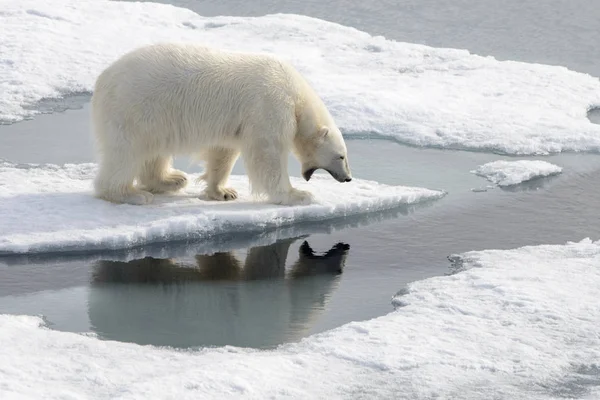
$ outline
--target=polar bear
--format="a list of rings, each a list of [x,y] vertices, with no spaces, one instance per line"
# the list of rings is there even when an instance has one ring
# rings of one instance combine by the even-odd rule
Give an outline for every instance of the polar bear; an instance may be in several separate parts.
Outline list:
[[[291,151],[301,163],[303,178],[308,181],[315,170],[324,169],[339,182],[348,182],[352,180],[344,138],[322,100],[297,70],[288,63],[270,55],[227,51],[191,43],[160,43],[139,48],[126,54],[105,69],[97,78],[91,102],[92,125],[99,161],[99,169],[94,181],[96,196],[112,202],[142,205],[152,202],[153,193],[174,192],[188,185],[186,174],[172,168],[172,156],[188,155],[206,162],[205,174],[200,178],[206,182],[205,196],[212,200],[230,200],[238,198],[236,190],[225,186],[238,156],[242,154],[253,194],[266,195],[270,202],[285,205],[311,203],[312,193],[292,188],[287,170],[288,156]]]

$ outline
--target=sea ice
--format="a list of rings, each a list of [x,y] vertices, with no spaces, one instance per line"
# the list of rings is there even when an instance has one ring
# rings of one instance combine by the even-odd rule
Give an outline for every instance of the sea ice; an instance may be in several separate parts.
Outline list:
[[[561,67],[497,60],[470,54],[467,50],[438,48],[392,41],[351,28],[321,20],[297,15],[272,15],[254,18],[240,17],[202,17],[188,10],[167,5],[141,2],[58,0],[17,0],[3,2],[0,18],[0,121],[17,121],[35,114],[35,103],[42,99],[92,91],[94,82],[101,70],[123,53],[141,45],[162,41],[196,41],[228,49],[274,53],[292,62],[317,89],[346,135],[379,134],[413,145],[488,150],[517,154],[542,154],[565,151],[600,151],[600,125],[593,124],[586,117],[587,110],[600,106],[600,79]]]
[[[102,340],[84,335],[54,331],[45,327],[41,318],[33,316],[0,315],[0,351],[0,395],[4,398],[180,398],[393,398],[420,399],[443,398],[480,399],[562,399],[567,397],[588,398],[599,391],[600,375],[597,364],[600,354],[600,243],[587,239],[578,243],[532,246],[508,250],[476,251],[450,257],[453,262],[453,274],[428,279],[411,284],[393,301],[397,309],[389,314],[369,321],[355,322],[267,351],[228,347],[183,351]]]
[[[153,204],[147,206],[117,205],[92,197],[92,180],[96,170],[96,164],[38,165],[18,165],[0,162],[0,253],[29,253],[54,251],[120,249],[152,243],[188,239],[204,239],[222,233],[257,233],[302,222],[320,221],[380,211],[440,198],[446,192],[420,188],[386,185],[375,182],[357,179],[350,183],[336,184],[327,174],[317,174],[309,183],[297,178],[291,178],[294,186],[313,191],[318,203],[307,206],[279,206],[255,201],[249,194],[247,176],[231,176],[230,183],[241,195],[237,201],[225,202],[198,200],[202,187],[191,184],[186,191],[177,194],[156,196]],[[199,174],[193,174],[189,176],[193,181]]]
[[[500,160],[483,164],[471,172],[480,176],[484,177],[490,181],[500,186],[508,186],[515,185],[538,178],[560,174],[562,171],[562,167],[553,164],[542,160],[523,160],[513,161]]]

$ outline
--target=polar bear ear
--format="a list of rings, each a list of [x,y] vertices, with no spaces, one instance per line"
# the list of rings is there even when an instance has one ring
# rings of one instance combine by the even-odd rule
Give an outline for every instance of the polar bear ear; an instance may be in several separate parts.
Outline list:
[[[319,131],[318,134],[318,135],[320,138],[324,138],[328,135],[329,131],[329,128],[326,126],[322,126]]]

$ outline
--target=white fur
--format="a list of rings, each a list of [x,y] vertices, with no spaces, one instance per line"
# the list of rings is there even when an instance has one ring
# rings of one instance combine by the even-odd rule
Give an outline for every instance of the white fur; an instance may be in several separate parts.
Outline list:
[[[271,202],[283,204],[308,203],[312,198],[311,193],[294,189],[291,185],[287,169],[287,156],[292,150],[303,165],[303,171],[325,168],[339,181],[351,180],[345,143],[340,132],[322,101],[302,76],[289,64],[268,55],[227,52],[199,45],[166,43],[147,46],[128,53],[104,70],[97,79],[92,102],[92,122],[101,167],[95,181],[96,196],[118,203],[145,204],[152,200],[152,194],[179,190],[187,184],[186,174],[171,167],[173,155],[189,155],[206,160],[206,197],[217,200],[229,200],[237,197],[235,190],[224,186],[239,155],[243,157],[253,192],[267,195]]]

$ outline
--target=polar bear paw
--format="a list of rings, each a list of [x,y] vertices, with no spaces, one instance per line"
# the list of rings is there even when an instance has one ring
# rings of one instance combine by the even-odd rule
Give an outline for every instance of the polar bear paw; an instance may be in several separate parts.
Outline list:
[[[152,193],[159,194],[157,193],[175,192],[183,188],[187,185],[188,181],[187,175],[183,171],[173,170],[167,175],[158,180],[145,183],[142,188]]]
[[[292,188],[288,193],[273,196],[272,201],[277,204],[286,205],[306,205],[310,204],[314,201],[314,197],[311,192]]]
[[[232,188],[218,187],[214,188],[206,188],[204,193],[207,198],[211,200],[221,201],[225,201],[234,200],[238,198],[238,194],[236,190]]]

